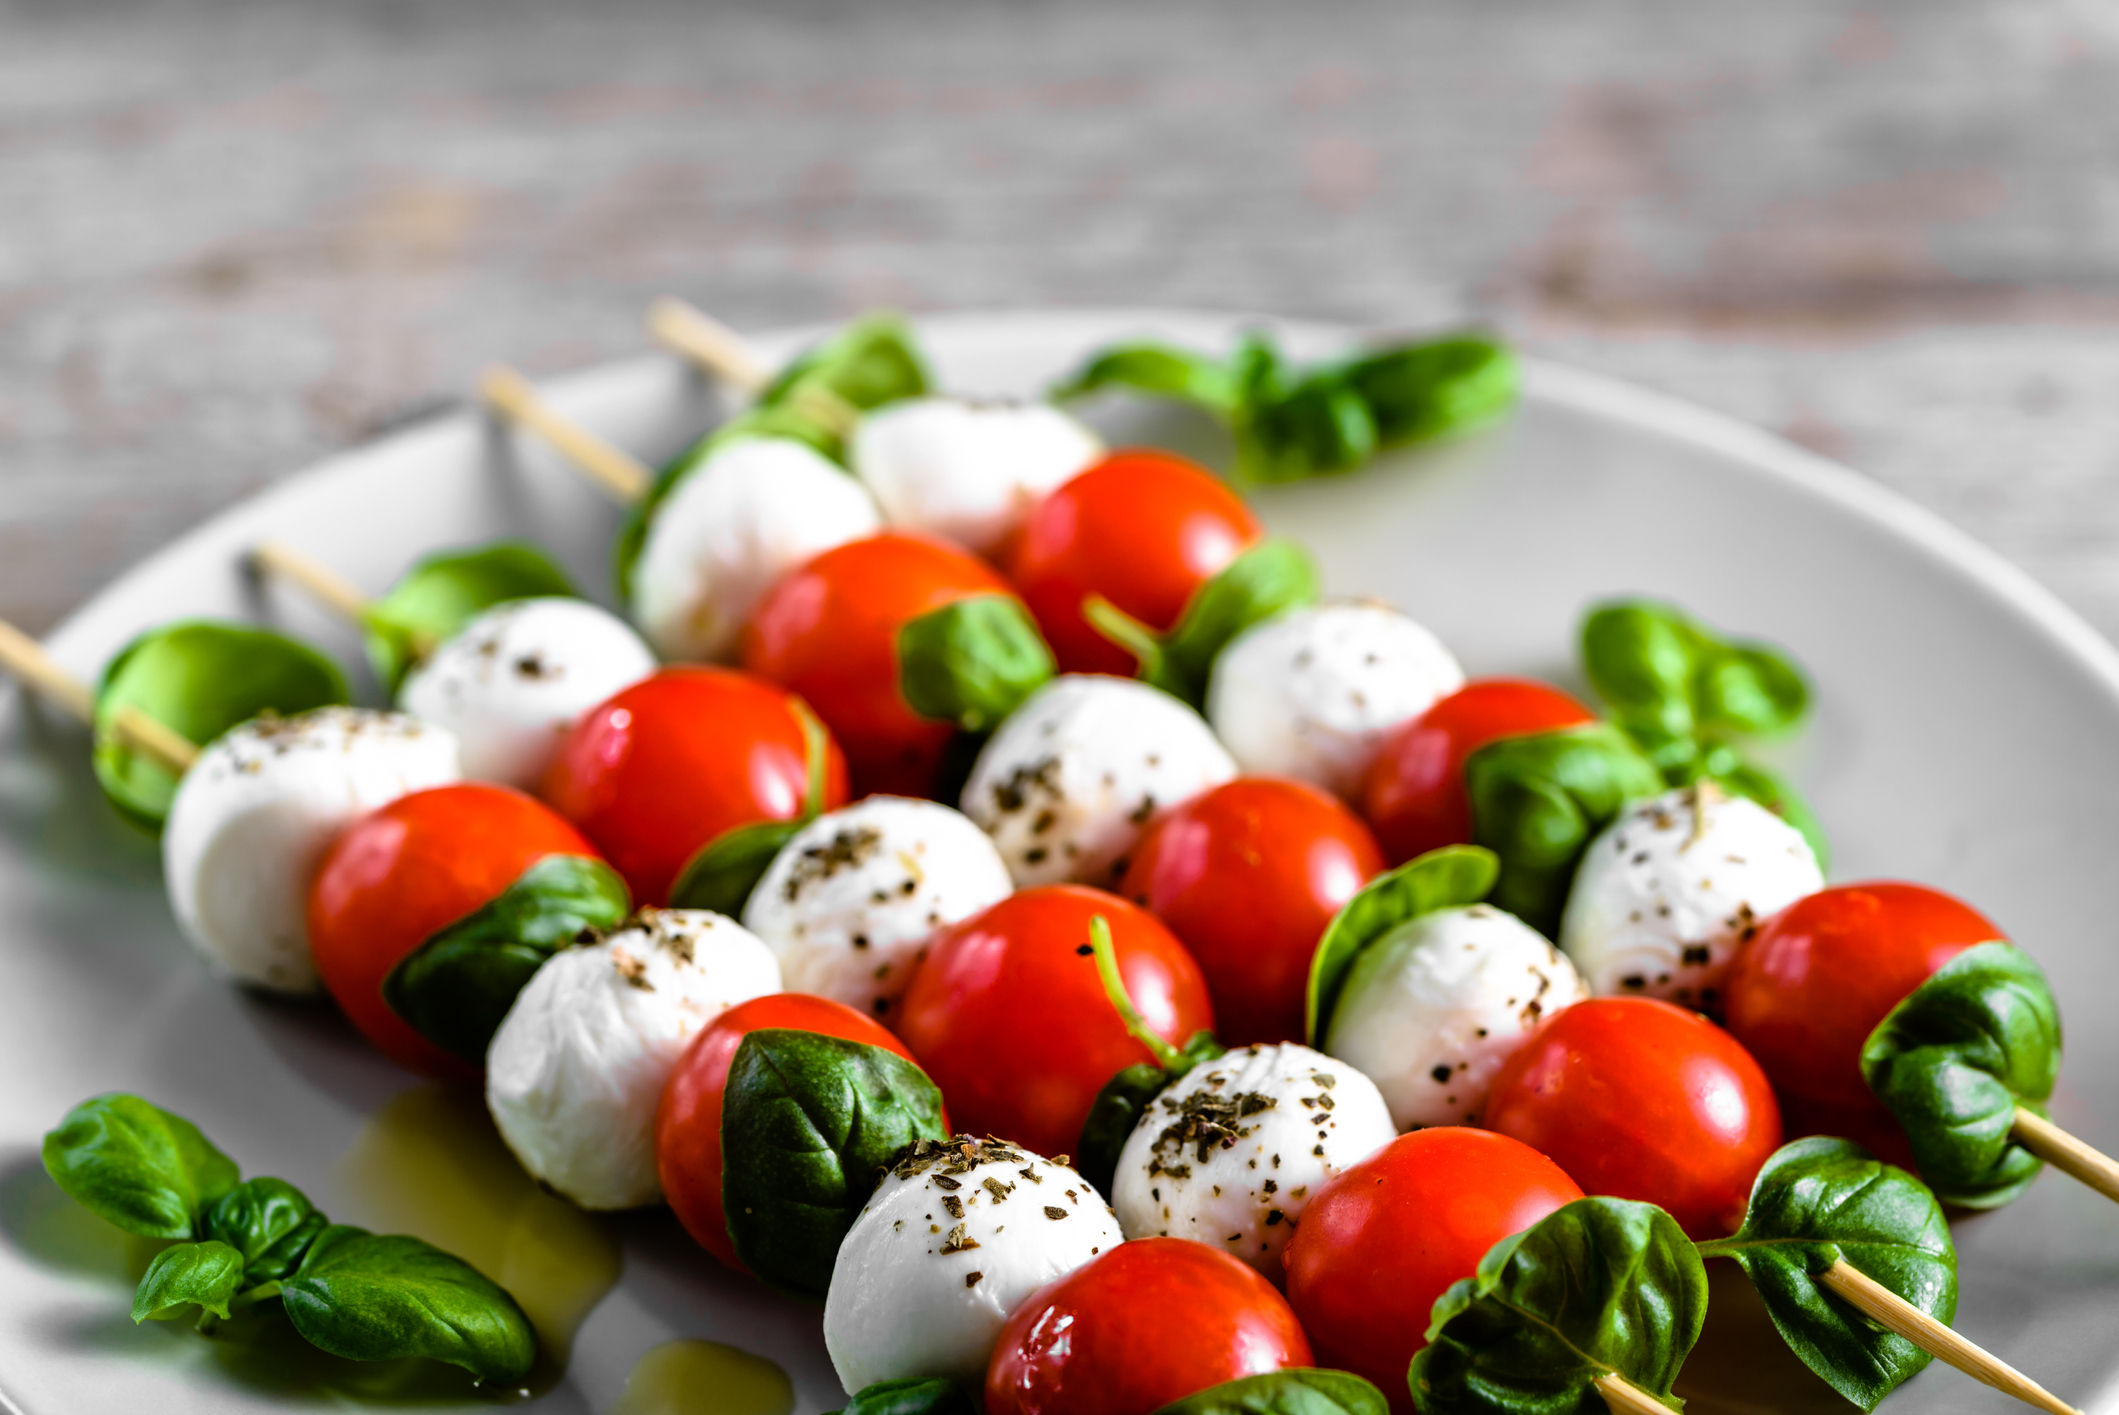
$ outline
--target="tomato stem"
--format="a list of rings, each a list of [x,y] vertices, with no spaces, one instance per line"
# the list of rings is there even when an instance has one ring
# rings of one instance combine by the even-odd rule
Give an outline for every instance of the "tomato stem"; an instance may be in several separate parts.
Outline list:
[[[1105,993],[1130,1034],[1148,1050],[1163,1069],[1169,1070],[1185,1059],[1180,1049],[1170,1044],[1150,1029],[1146,1020],[1134,1005],[1119,973],[1110,928],[1104,916],[1096,915],[1089,921],[1090,944]]]
[[[1152,629],[1121,609],[1101,594],[1092,593],[1084,597],[1081,607],[1082,615],[1091,628],[1118,647],[1134,655],[1139,662],[1140,676],[1145,678],[1162,657],[1162,638]]]

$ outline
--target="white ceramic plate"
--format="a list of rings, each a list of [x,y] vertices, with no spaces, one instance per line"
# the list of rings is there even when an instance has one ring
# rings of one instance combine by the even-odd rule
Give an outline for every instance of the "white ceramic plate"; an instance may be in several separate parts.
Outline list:
[[[1716,624],[1789,645],[1820,686],[1815,724],[1786,759],[1835,841],[1834,877],[1905,876],[1958,891],[1999,921],[2046,966],[2073,1028],[2056,1118],[2107,1149],[2119,1144],[2119,978],[2109,920],[2119,857],[2119,656],[2044,591],[1960,535],[1844,470],[1717,416],[1575,372],[1536,366],[1523,409],[1502,432],[1260,499],[1267,520],[1315,550],[1335,591],[1389,598],[1438,630],[1473,673],[1512,671],[1572,680],[1570,636],[1585,600],[1628,591],[1674,597]],[[143,1250],[64,1201],[39,1167],[37,1137],[83,1097],[126,1088],[192,1118],[250,1172],[288,1177],[338,1219],[424,1235],[475,1258],[550,1311],[584,1303],[623,1268],[581,1327],[569,1366],[538,1409],[609,1411],[642,1353],[672,1338],[709,1338],[764,1355],[791,1375],[803,1415],[841,1404],[812,1314],[718,1270],[661,1212],[592,1222],[524,1185],[468,1103],[420,1084],[366,1049],[331,1011],[240,992],[209,973],[180,941],[163,903],[156,849],[117,820],[93,789],[80,731],[0,698],[0,1398],[27,1412],[223,1412],[356,1403],[457,1404],[462,1386],[305,1357],[292,1339],[204,1341],[173,1324],[132,1325],[125,1314]],[[57,656],[86,677],[138,630],[182,614],[267,618],[358,660],[354,637],[290,594],[260,593],[239,570],[244,547],[269,534],[313,551],[374,590],[424,551],[513,534],[539,539],[599,593],[619,512],[546,453],[463,414],[415,427],[295,477],[183,538],[86,604],[51,640]],[[2119,1397],[2119,1209],[2054,1176],[2008,1210],[1961,1226],[1961,1330],[2085,1407]],[[1143,331],[1218,348],[1237,320],[1135,313],[938,317],[921,330],[945,386],[964,392],[1031,393],[1097,343]],[[558,405],[653,461],[679,449],[711,416],[713,397],[671,360],[647,357],[553,383]],[[1709,1333],[1687,1374],[1695,1409],[1846,1408],[1777,1350],[1760,1311],[1722,1274]],[[1100,410],[1113,434],[1217,454],[1218,435],[1191,416],[1132,405]],[[1893,1398],[1897,1410],[2000,1410],[2005,1399],[1937,1366]],[[1293,348],[1319,354],[1345,344],[1344,330],[1287,329]],[[702,1404],[657,1408],[750,1411],[733,1382],[719,1379]],[[762,342],[777,356],[798,346],[800,331]]]

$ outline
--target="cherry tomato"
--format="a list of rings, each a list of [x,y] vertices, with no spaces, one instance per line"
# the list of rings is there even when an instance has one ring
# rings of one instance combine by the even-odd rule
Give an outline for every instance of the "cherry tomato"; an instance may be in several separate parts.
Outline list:
[[[665,1198],[688,1232],[727,1267],[747,1272],[730,1243],[722,1201],[721,1118],[728,1073],[741,1040],[751,1032],[772,1029],[801,1030],[880,1047],[911,1061],[912,1056],[899,1039],[861,1013],[838,1002],[807,994],[781,993],[752,999],[724,1011],[689,1043],[663,1090],[656,1121],[655,1156]]]
[[[1006,582],[984,562],[942,540],[901,532],[887,532],[828,550],[781,578],[755,610],[743,635],[742,661],[748,670],[801,695],[829,727],[847,755],[856,793],[923,794],[931,787],[944,749],[954,733],[951,724],[917,716],[898,689],[897,632],[910,620],[955,601],[978,594],[1013,594]]]
[[[1391,863],[1402,863],[1430,850],[1473,840],[1470,806],[1462,780],[1464,762],[1475,750],[1498,739],[1553,730],[1592,721],[1593,714],[1570,696],[1540,682],[1509,678],[1475,680],[1393,730],[1369,768],[1364,785],[1363,811]]]
[[[1195,591],[1262,536],[1260,524],[1241,499],[1209,471],[1165,452],[1133,449],[1117,451],[1052,491],[1030,516],[1013,549],[1008,571],[1053,649],[1063,671],[1133,674],[1135,658],[1098,634],[1081,615],[1083,597],[1095,592],[1158,632],[1172,628]]]
[[[1061,885],[1026,889],[938,933],[905,994],[896,1029],[946,1098],[959,1126],[971,1133],[1000,1135],[1044,1156],[1072,1153],[1097,1092],[1122,1068],[1154,1059],[1130,1034],[1103,989],[1089,945],[1091,918],[1102,914],[1111,928],[1115,958],[1127,992],[1153,1032],[1175,1045],[1214,1023],[1209,996],[1198,965],[1160,922],[1119,897],[1083,886]]]
[[[310,946],[322,980],[348,1018],[377,1049],[406,1067],[435,1076],[475,1077],[477,1068],[432,1043],[411,1028],[383,999],[381,985],[398,962],[442,928],[474,912],[501,894],[538,860],[554,853],[594,857],[597,851],[570,824],[524,793],[500,785],[466,782],[408,794],[357,820],[336,838],[311,885],[307,906]]]
[[[1485,1253],[1501,1239],[1525,1229],[1584,1194],[1553,1161],[1509,1137],[1463,1127],[1438,1127],[1410,1132],[1330,1180],[1313,1196],[1286,1251],[1287,1295],[1323,1364],[1362,1374],[1390,1396],[1394,1410],[1412,1410],[1406,1374],[1412,1358],[1423,1347],[1433,1304],[1453,1282],[1472,1276]]]
[[[1310,1345],[1287,1302],[1263,1276],[1238,1259],[1201,1243],[1165,1236],[1125,1242],[1035,1292],[1016,1307],[1003,1326],[988,1368],[985,1389],[986,1415],[1147,1415],[1199,1391],[1239,1378],[1313,1363]]]
[[[1222,1040],[1228,1046],[1303,1040],[1306,981],[1317,942],[1337,911],[1382,869],[1381,853],[1366,826],[1332,795],[1306,783],[1276,778],[1238,778],[1158,815],[1146,831],[1119,891],[1148,909],[1178,936],[1205,974]]]
[[[1606,996],[1578,1003],[1548,1018],[1497,1071],[1486,1106],[1486,1127],[1524,1142],[1553,1160],[1588,1193],[1650,1202],[1666,1209],[1697,1242],[1728,1236],[1740,1225],[1756,1173],[1782,1141],[1781,1117],[1771,1087],[1757,1062],[1726,1032],[1699,1014],[1660,1000]]]
[[[710,667],[667,668],[626,688],[585,714],[566,737],[544,783],[543,796],[588,836],[626,879],[638,905],[662,905],[680,870],[700,848],[729,829],[759,821],[792,819],[803,812],[808,788],[806,737],[791,694],[746,674]],[[827,747],[825,809],[847,800],[847,767],[835,742]]]

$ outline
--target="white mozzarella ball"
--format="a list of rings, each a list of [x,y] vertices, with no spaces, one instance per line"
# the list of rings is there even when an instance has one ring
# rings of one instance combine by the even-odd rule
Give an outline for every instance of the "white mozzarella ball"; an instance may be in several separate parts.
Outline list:
[[[1236,1256],[1276,1283],[1283,1282],[1283,1252],[1311,1196],[1326,1180],[1377,1151],[1398,1133],[1377,1085],[1355,1068],[1297,1043],[1249,1047],[1196,1067],[1154,1100],[1130,1134],[1118,1160],[1112,1199],[1126,1237],[1168,1236],[1206,1243]]]
[[[763,594],[785,573],[832,547],[876,533],[882,522],[872,496],[857,480],[806,444],[792,439],[757,437],[732,441],[679,481],[651,519],[634,573],[633,613],[648,639],[665,658],[681,661],[726,659],[736,650],[738,635]]]
[[[1206,712],[1214,730],[1246,773],[1295,777],[1351,800],[1359,796],[1362,779],[1388,731],[1461,687],[1466,679],[1452,654],[1432,632],[1403,614],[1377,603],[1343,602],[1300,608],[1266,621],[1242,633],[1221,652],[1210,675]]]
[[[851,463],[892,524],[941,535],[983,555],[999,549],[1045,495],[1096,461],[1103,453],[1102,443],[1085,424],[1049,404],[928,397],[896,401],[864,416],[851,442]]]
[[[994,837],[1018,888],[1068,881],[1106,884],[1119,872],[1153,812],[1235,777],[1236,765],[1202,719],[1180,700],[1138,681],[1098,675],[1061,675],[1042,687],[1012,713],[982,749],[962,794],[962,811]]]
[[[618,1209],[653,1203],[661,1195],[652,1145],[655,1114],[666,1081],[689,1040],[729,1006],[781,990],[777,964],[764,944],[733,920],[703,910],[641,910],[624,928],[593,944],[566,949],[544,962],[518,996],[488,1047],[486,1099],[499,1131],[528,1173],[586,1209]]]
[[[1325,1050],[1374,1079],[1398,1128],[1477,1123],[1493,1077],[1542,1018],[1589,997],[1589,989],[1566,957],[1516,917],[1488,905],[1478,904],[1420,915],[1395,928],[1358,956],[1329,1024]]]
[[[477,616],[406,678],[397,696],[401,709],[449,730],[457,737],[464,776],[533,790],[540,782],[563,737],[582,713],[656,670],[655,655],[627,623],[602,608],[574,597],[549,597],[506,602]]]
[[[839,1379],[849,1393],[893,1378],[953,1378],[977,1391],[1006,1316],[1028,1295],[1124,1241],[1119,1224],[1103,1200],[1073,1169],[996,1141],[958,1137],[940,1144],[925,1142],[884,1177],[839,1247],[825,1305],[824,1338]]]
[[[236,727],[209,745],[185,774],[174,797],[162,841],[165,880],[176,921],[193,945],[244,981],[287,992],[313,992],[319,983],[307,941],[306,910],[310,885],[325,852],[345,825],[405,794],[459,781],[457,744],[448,731],[404,715],[347,707],[329,707],[285,718],[265,716]]]
[[[1593,841],[1577,872],[1561,922],[1559,941],[1596,993],[1657,997],[1699,1006],[1709,1005],[1734,954],[1765,919],[1825,884],[1816,857],[1800,832],[1752,800],[1727,795],[1711,786],[1679,789],[1634,805]]]
[[[933,932],[1005,899],[1013,888],[1007,868],[992,840],[963,814],[935,802],[874,795],[808,823],[781,849],[754,890],[744,910],[744,923],[775,952],[787,990],[824,996],[882,1018],[907,986]]]

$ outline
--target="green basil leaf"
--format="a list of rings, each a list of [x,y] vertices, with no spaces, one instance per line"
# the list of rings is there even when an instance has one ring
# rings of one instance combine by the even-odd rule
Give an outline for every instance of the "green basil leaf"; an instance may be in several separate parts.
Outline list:
[[[1462,334],[1386,350],[1348,362],[1339,373],[1344,382],[1366,402],[1381,447],[1393,447],[1453,434],[1482,425],[1504,414],[1518,399],[1521,381],[1520,365],[1510,348],[1486,336]]]
[[[1839,1260],[1845,1261],[1925,1313],[1948,1325],[1955,1312],[1957,1290],[1955,1252],[1943,1211],[1933,1194],[1908,1173],[1878,1161],[1852,1142],[1820,1135],[1795,1141],[1771,1155],[1754,1183],[1743,1225],[1732,1237],[1699,1245],[1703,1257],[1726,1256],[1739,1263],[1756,1288],[1776,1328],[1801,1361],[1865,1412],[1930,1362],[1930,1354],[1869,1321],[1814,1280]]]
[[[1088,1113],[1073,1157],[1076,1171],[1100,1193],[1111,1194],[1117,1164],[1127,1139],[1156,1097],[1202,1062],[1216,1059],[1227,1053],[1209,1031],[1196,1032],[1180,1050],[1180,1060],[1167,1067],[1149,1061],[1121,1069],[1100,1090]]]
[[[136,1288],[131,1314],[135,1324],[147,1319],[166,1320],[184,1315],[188,1307],[197,1306],[202,1324],[208,1315],[224,1319],[230,1316],[230,1304],[244,1281],[244,1255],[222,1241],[180,1243],[161,1252],[154,1259]]]
[[[1310,374],[1283,396],[1245,408],[1236,423],[1238,480],[1262,483],[1283,483],[1352,471],[1371,459],[1380,444],[1377,426],[1366,401],[1336,374]]]
[[[1053,401],[1069,400],[1111,387],[1122,387],[1147,395],[1193,404],[1230,419],[1238,410],[1238,391],[1230,366],[1207,356],[1153,341],[1115,345],[1092,356],[1082,367],[1048,390]]]
[[[170,624],[137,637],[107,665],[95,697],[93,766],[102,789],[123,815],[149,828],[159,828],[174,796],[178,778],[156,759],[135,752],[114,726],[122,709],[133,708],[197,744],[205,745],[232,728],[268,711],[288,715],[351,701],[340,667],[322,653],[285,635],[248,625],[195,620]]]
[[[470,550],[443,552],[420,559],[366,614],[366,650],[377,677],[393,694],[412,667],[445,640],[454,636],[479,614],[504,602],[537,597],[578,597],[579,592],[568,577],[537,548],[522,542],[500,542]]]
[[[1782,777],[1755,765],[1738,761],[1721,765],[1705,774],[1731,795],[1745,797],[1764,807],[1798,830],[1812,850],[1821,870],[1830,874],[1830,845],[1820,822],[1800,795]]]
[[[1326,928],[1313,955],[1306,996],[1306,1038],[1311,1046],[1319,1046],[1359,954],[1404,923],[1429,912],[1480,902],[1495,887],[1501,864],[1492,851],[1476,846],[1450,846],[1428,852],[1375,878],[1341,908]]]
[[[1310,1368],[1286,1368],[1224,1383],[1162,1407],[1155,1415],[1388,1415],[1389,1402],[1370,1382],[1349,1372]]]
[[[2041,969],[2021,950],[2001,941],[1970,948],[1954,957],[1898,1005],[1867,1039],[1862,1056],[1863,1076],[1906,1133],[1921,1174],[1944,1202],[1975,1209],[1998,1207],[2016,1198],[2035,1178],[2043,1164],[2010,1137],[2018,1105],[2042,1116],[2058,1075],[2062,1039],[2058,1009]]]
[[[724,1156],[723,1199],[732,1245],[749,1270],[776,1288],[820,1302],[826,1293],[838,1247],[893,1154],[919,1139],[946,1139],[940,1092],[918,1067],[889,1051],[835,1037],[769,1028],[746,1035],[733,1058],[726,1086],[722,1124]]]
[[[280,1178],[260,1177],[241,1183],[214,1203],[206,1212],[204,1230],[208,1238],[237,1251],[242,1260],[241,1275],[244,1287],[279,1280],[295,1270],[311,1242],[329,1223],[301,1191]]]
[[[1603,1401],[1592,1391],[1597,1377],[1613,1372],[1677,1410],[1671,1387],[1704,1322],[1708,1284],[1699,1254],[1670,1215],[1649,1204],[1595,1196],[1573,1202],[1521,1233],[1500,1241],[1482,1260],[1475,1276],[1455,1283],[1435,1304],[1428,1344],[1415,1356],[1408,1375],[1412,1393],[1422,1412],[1474,1412],[1484,1415],[1557,1415],[1600,1410]]]
[[[1547,732],[1500,739],[1478,749],[1465,762],[1464,779],[1471,806],[1475,841],[1499,857],[1499,875],[1491,901],[1552,938],[1580,857],[1597,834],[1619,814],[1628,801],[1657,794],[1664,786],[1662,775],[1622,732],[1607,723],[1592,723]]]
[[[125,1232],[152,1238],[189,1240],[197,1236],[203,1211],[235,1187],[240,1177],[236,1164],[211,1144],[194,1125],[133,1095],[111,1094],[86,1101],[72,1109],[57,1128],[43,1136],[42,1157],[45,1168],[62,1192]]]
[[[1057,663],[1025,607],[1011,595],[983,594],[963,598],[906,622],[897,633],[896,646],[900,692],[909,706],[923,717],[951,722],[965,732],[990,732],[1034,691],[1055,676]]]
[[[1809,688],[1801,672],[1779,651],[1763,644],[1726,641],[1674,605],[1638,600],[1600,604],[1586,617],[1581,632],[1581,652],[1587,677],[1621,724],[1680,738],[1702,731],[1741,734],[1775,734],[1792,728],[1808,711]]]
[[[926,394],[932,382],[909,326],[896,314],[877,312],[860,317],[792,360],[757,398],[758,405],[769,407],[787,402],[801,383],[817,383],[858,410],[869,410],[891,402]]]
[[[707,910],[739,919],[748,900],[776,856],[807,823],[806,817],[792,820],[761,822],[728,830],[695,853],[680,872],[670,891],[668,907]]]
[[[1321,583],[1314,561],[1296,541],[1274,537],[1252,546],[1195,591],[1174,628],[1159,640],[1159,653],[1144,664],[1140,677],[1196,708],[1203,706],[1213,663],[1225,647],[1245,630],[1286,611],[1318,601]]]
[[[446,1362],[470,1371],[481,1382],[516,1383],[528,1373],[536,1355],[536,1338],[528,1320],[511,1295],[462,1261],[418,1239],[406,1236],[378,1236],[352,1226],[332,1225],[315,1238],[295,1275],[285,1280],[280,1294],[290,1321],[305,1339],[328,1353],[352,1360],[387,1360],[416,1356]]]
[[[856,1394],[846,1408],[832,1415],[977,1415],[977,1409],[971,1398],[957,1382],[946,1378],[900,1378],[872,1384]]]

